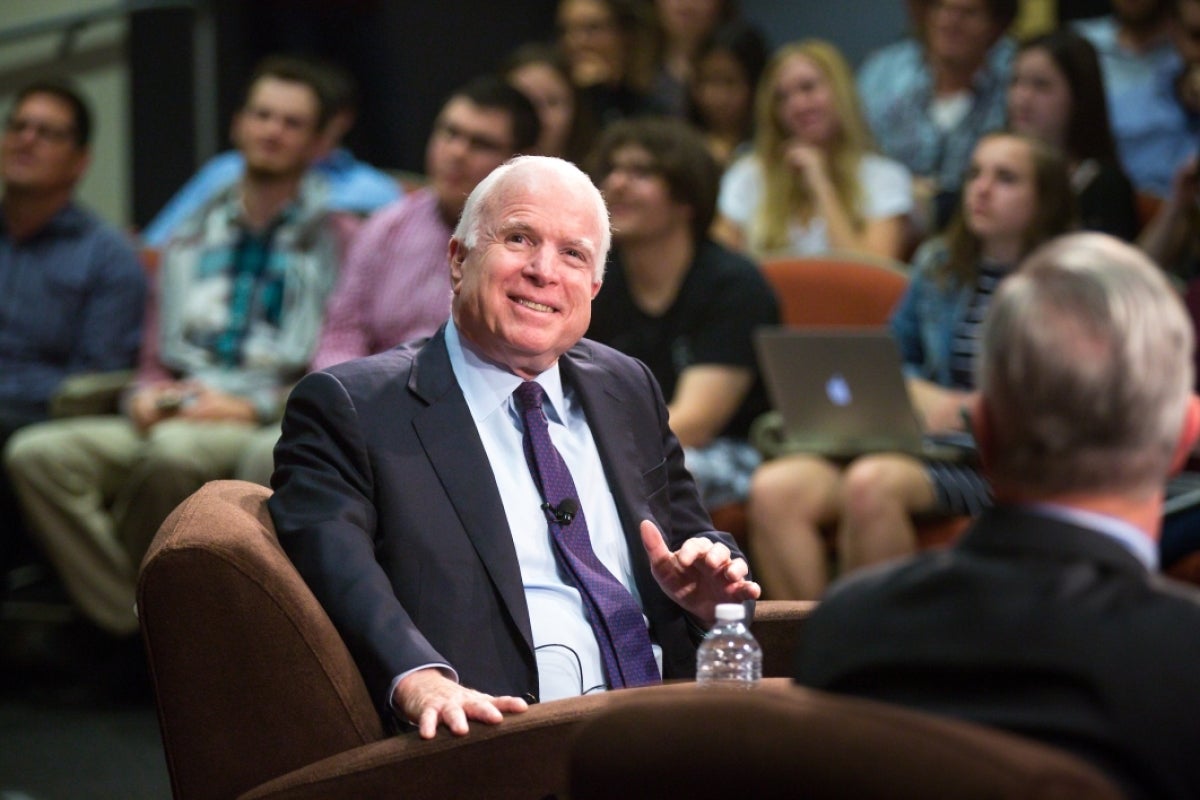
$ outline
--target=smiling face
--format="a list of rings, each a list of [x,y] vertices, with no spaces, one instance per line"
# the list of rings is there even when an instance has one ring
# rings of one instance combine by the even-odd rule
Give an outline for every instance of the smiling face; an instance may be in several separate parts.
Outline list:
[[[558,174],[542,171],[507,176],[481,210],[477,241],[470,249],[459,238],[451,239],[450,250],[454,321],[466,343],[481,355],[524,378],[531,378],[547,369],[583,336],[590,323],[591,302],[601,285],[596,273],[606,221],[598,217],[596,205],[587,194]]]
[[[780,125],[787,134],[809,144],[820,146],[830,143],[836,136],[840,127],[834,94],[830,81],[814,61],[803,55],[798,54],[790,58],[779,67],[774,90],[777,116]]]
[[[1033,152],[1028,142],[1011,136],[994,135],[984,139],[976,146],[965,183],[963,207],[967,228],[982,240],[984,254],[1002,261],[1014,260],[1019,254],[1026,235],[1038,211],[1037,179]]]
[[[1072,102],[1070,87],[1065,76],[1045,49],[1038,47],[1032,47],[1021,52],[1015,60],[1007,97],[1010,125],[1014,131],[1028,135],[1060,148],[1065,145]]]

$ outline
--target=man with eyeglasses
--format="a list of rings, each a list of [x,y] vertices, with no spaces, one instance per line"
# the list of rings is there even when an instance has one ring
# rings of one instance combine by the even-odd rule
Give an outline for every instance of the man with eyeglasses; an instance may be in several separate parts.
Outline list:
[[[123,414],[60,420],[27,427],[11,439],[4,459],[35,536],[55,565],[66,589],[89,620],[116,637],[130,637],[138,630],[133,605],[138,564],[157,528],[173,508],[207,480],[231,476],[251,434],[279,418],[289,388],[308,369],[341,249],[339,217],[327,210],[325,180],[308,169],[329,112],[322,81],[305,61],[274,56],[257,67],[232,127],[234,141],[246,161],[242,177],[184,222],[162,251],[155,297],[150,310],[137,381],[124,397]]]
[[[65,83],[38,82],[18,92],[0,141],[0,174],[5,188],[0,203],[0,449],[16,430],[47,418],[51,398],[68,377],[77,374],[125,369],[134,364],[140,339],[145,293],[145,278],[133,249],[120,232],[74,202],[74,191],[90,164],[91,113],[81,96]],[[7,475],[0,470],[0,567],[7,578],[10,568],[27,558],[18,505]]]
[[[356,234],[332,298],[312,368],[321,369],[347,360],[377,353],[403,342],[431,335],[449,318],[451,300],[449,264],[446,247],[469,194],[484,177],[515,154],[529,151],[536,143],[540,129],[536,110],[525,96],[498,77],[488,76],[473,80],[451,94],[437,116],[427,144],[425,169],[429,184],[375,213]]]

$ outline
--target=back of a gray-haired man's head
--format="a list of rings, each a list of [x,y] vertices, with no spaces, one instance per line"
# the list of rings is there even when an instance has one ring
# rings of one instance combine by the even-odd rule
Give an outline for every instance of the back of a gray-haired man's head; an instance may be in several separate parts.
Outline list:
[[[1047,496],[1071,492],[1136,491],[1162,485],[1175,454],[1193,384],[1193,331],[1184,306],[1159,269],[1142,252],[1112,237],[1092,232],[1061,236],[1038,249],[998,288],[984,326],[978,380],[992,425],[990,470],[997,485]]]
[[[499,222],[493,218],[495,207],[507,191],[537,185],[540,180],[556,180],[571,187],[593,204],[601,237],[597,245],[595,276],[597,281],[601,280],[611,243],[611,228],[606,204],[600,192],[588,175],[571,162],[555,157],[522,155],[511,159],[495,169],[478,183],[468,198],[452,236],[470,250],[480,239],[489,236],[488,226]]]

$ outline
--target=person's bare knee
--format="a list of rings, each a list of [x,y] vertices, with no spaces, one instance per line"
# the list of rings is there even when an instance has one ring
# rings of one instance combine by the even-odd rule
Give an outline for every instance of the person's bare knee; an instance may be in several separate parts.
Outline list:
[[[748,503],[748,513],[752,521],[769,526],[772,520],[797,521],[813,525],[818,524],[831,513],[839,473],[836,467],[822,459],[806,456],[780,458],[766,463],[756,470],[752,478]]]

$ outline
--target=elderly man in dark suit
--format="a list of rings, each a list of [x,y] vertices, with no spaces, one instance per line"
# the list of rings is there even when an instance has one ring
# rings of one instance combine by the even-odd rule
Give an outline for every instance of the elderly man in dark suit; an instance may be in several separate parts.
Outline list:
[[[752,601],[760,593],[730,538],[714,532],[683,462],[659,388],[644,364],[584,339],[610,241],[607,212],[600,194],[582,171],[559,159],[523,156],[497,169],[472,191],[449,247],[453,300],[452,320],[430,339],[312,374],[300,382],[289,399],[277,455],[270,509],[282,544],[343,634],[373,694],[430,738],[440,723],[463,735],[470,720],[492,723],[534,701],[694,675],[695,646],[720,602]]]
[[[954,547],[853,576],[832,589],[806,625],[797,664],[797,679],[810,686],[891,701],[998,726],[1072,750],[1110,773],[1135,797],[1200,798],[1200,773],[1195,764],[1200,718],[1200,593],[1156,575],[1156,546],[1165,479],[1180,463],[1196,439],[1200,408],[1192,392],[1192,330],[1179,300],[1155,265],[1137,250],[1103,234],[1076,234],[1048,243],[1000,285],[985,323],[979,374],[982,398],[973,415],[982,458],[992,480],[997,502]]]

